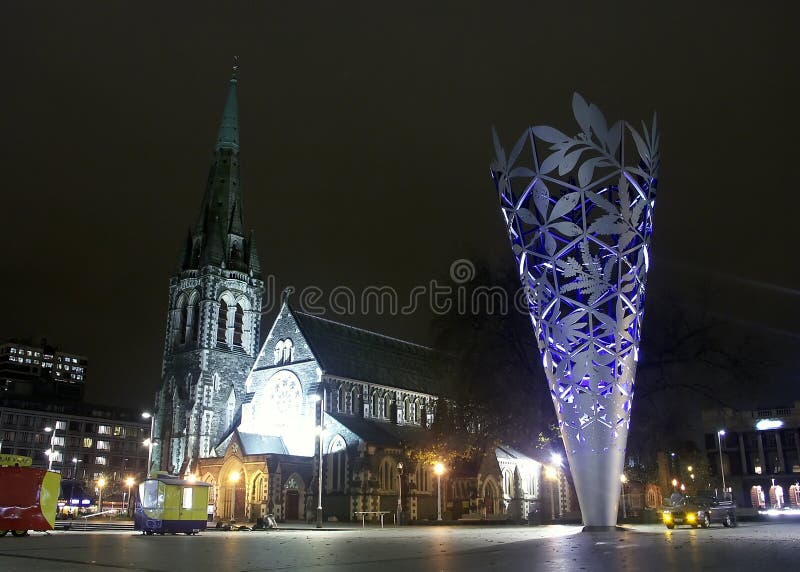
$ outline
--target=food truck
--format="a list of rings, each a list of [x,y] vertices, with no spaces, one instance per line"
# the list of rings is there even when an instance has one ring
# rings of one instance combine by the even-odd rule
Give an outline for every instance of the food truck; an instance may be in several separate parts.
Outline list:
[[[187,479],[163,473],[158,473],[140,483],[134,518],[135,530],[140,530],[146,535],[173,533],[195,534],[207,528],[207,509],[210,483]]]

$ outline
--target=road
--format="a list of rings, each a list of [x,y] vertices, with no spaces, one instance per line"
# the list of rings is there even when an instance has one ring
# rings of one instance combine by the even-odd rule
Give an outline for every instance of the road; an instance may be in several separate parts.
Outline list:
[[[657,572],[663,570],[791,570],[800,568],[800,523],[750,522],[731,530],[716,526],[708,530],[680,529],[669,531],[660,525],[635,525],[623,531],[583,533],[578,526],[519,527],[515,526],[422,526],[398,528],[358,528],[229,532],[208,531],[198,536],[144,536],[130,532],[74,532],[34,533],[24,538],[0,537],[0,568],[3,572],[60,570],[67,571],[90,569],[152,571],[223,571],[371,571],[390,572],[519,570],[556,571],[564,570]]]

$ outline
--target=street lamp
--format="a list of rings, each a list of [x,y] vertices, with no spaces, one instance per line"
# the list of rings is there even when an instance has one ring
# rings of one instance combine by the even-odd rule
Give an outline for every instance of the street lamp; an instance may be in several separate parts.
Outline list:
[[[125,509],[126,513],[130,512],[129,511],[129,510],[131,491],[132,486],[135,484],[135,480],[131,477],[127,477],[129,478],[126,478],[125,482],[127,486],[127,503]]]
[[[102,495],[103,487],[105,486],[106,482],[104,478],[100,477],[97,481],[97,485],[99,492],[98,509],[98,513],[102,512]]]
[[[725,436],[726,432],[724,429],[720,429],[717,433],[718,437],[718,441],[720,461],[720,471],[722,480],[723,496],[726,491],[724,469],[722,453],[722,449],[721,440],[723,436]]]
[[[625,483],[628,481],[626,476],[623,472],[620,476],[621,486],[622,501],[623,515],[623,519],[626,519],[627,517],[625,498]]]
[[[232,493],[231,516],[231,522],[234,522],[235,520],[236,485],[238,481],[240,476],[238,472],[234,472],[230,474],[229,480],[232,485]]]
[[[319,456],[318,479],[318,502],[316,518],[316,528],[321,528],[323,516],[322,509],[322,489],[323,467],[323,443],[325,432],[324,426],[325,400],[324,387],[321,395],[316,394],[311,398],[315,402],[320,402],[320,425],[317,430],[319,435]]]
[[[402,510],[402,479],[403,463],[399,461],[397,465],[398,473],[398,492],[397,513],[397,517],[396,521],[398,526],[401,524]]]
[[[55,451],[54,444],[57,425],[56,423],[53,427],[48,426],[44,428],[45,432],[51,433],[50,442],[50,448],[45,452],[48,456],[49,460],[48,467],[48,471],[52,470],[53,457],[55,456]]]
[[[140,416],[144,419],[150,419],[150,434],[149,439],[145,440],[143,444],[148,447],[148,459],[146,472],[146,476],[149,476],[151,471],[152,454],[152,450],[154,442],[153,436],[154,424],[154,415],[149,412],[142,412]]]
[[[443,464],[438,461],[434,466],[434,471],[437,476],[437,520],[442,522],[441,488],[441,476],[444,472],[445,468]]]
[[[544,471],[544,475],[547,480],[553,481],[557,481],[558,477],[558,471],[556,467],[550,466],[545,466]],[[555,519],[556,515],[555,492],[555,487],[551,485],[550,489],[551,511],[551,518]]]

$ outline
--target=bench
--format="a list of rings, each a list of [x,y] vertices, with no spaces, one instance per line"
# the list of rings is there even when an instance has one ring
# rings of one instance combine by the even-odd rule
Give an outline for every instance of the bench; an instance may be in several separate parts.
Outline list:
[[[389,514],[394,514],[390,511],[357,511],[354,513],[357,518],[360,515],[362,519],[362,528],[365,527],[365,520],[367,515],[379,515],[381,524],[381,528],[384,528],[384,515]]]

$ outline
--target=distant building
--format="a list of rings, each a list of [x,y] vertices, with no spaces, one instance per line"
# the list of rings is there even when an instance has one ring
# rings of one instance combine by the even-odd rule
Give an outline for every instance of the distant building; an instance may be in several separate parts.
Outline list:
[[[286,297],[262,345],[259,330],[263,281],[252,235],[244,232],[236,93],[239,85],[235,76],[231,81],[198,222],[189,230],[177,270],[170,283],[161,389],[156,396],[152,469],[195,476],[212,484],[210,503],[214,518],[252,520],[270,513],[280,520],[305,520],[315,517],[321,480],[323,517],[344,520],[360,519],[359,514],[395,513],[400,502],[407,519],[437,518],[438,481],[432,465],[413,460],[435,419],[437,404],[453,381],[453,358],[432,349],[294,310]],[[542,485],[542,464],[510,448],[489,447],[475,465],[450,467],[442,479],[442,506],[446,518],[525,518],[548,489],[552,491],[552,515],[564,513],[556,485]]]
[[[703,422],[708,459],[716,480],[713,486],[720,486],[724,473],[726,488],[731,490],[740,506],[763,508],[800,505],[800,420],[800,401],[793,404],[775,408],[763,408],[745,411],[736,411],[726,408],[703,411]]]
[[[101,476],[107,482],[104,497],[107,501],[122,501],[122,494],[127,492],[123,481],[129,476],[139,481],[146,473],[148,450],[142,442],[149,437],[150,424],[141,418],[141,412],[131,410],[64,401],[51,401],[12,399],[0,397],[0,452],[31,457],[34,466],[51,469],[60,473],[64,479],[70,479],[82,484],[85,490],[94,491]]]
[[[10,341],[0,345],[0,397],[19,397],[32,396],[79,400],[83,399],[87,371],[88,359],[84,356],[58,350],[44,342],[38,345]]]

